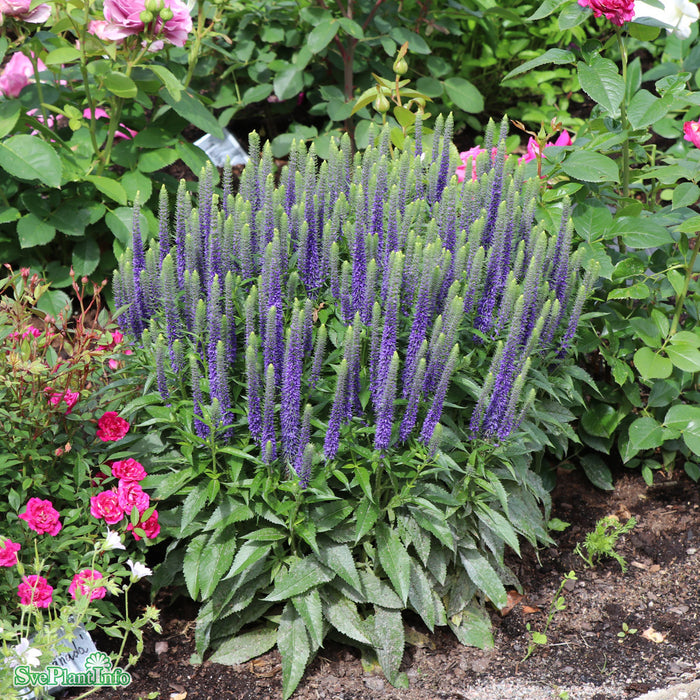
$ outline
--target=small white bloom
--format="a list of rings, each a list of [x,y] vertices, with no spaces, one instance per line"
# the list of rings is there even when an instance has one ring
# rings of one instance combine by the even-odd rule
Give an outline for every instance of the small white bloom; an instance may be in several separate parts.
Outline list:
[[[659,6],[647,3],[643,0],[635,0],[634,7],[634,21],[640,20],[655,20],[649,24],[660,25],[666,28],[668,33],[673,33],[681,39],[689,39],[692,24],[698,20],[700,14],[697,5],[689,0],[655,0]],[[640,22],[646,25],[645,21]]]
[[[30,646],[30,641],[26,638],[22,638],[19,644],[14,647],[15,654],[20,658],[22,663],[31,666],[39,666],[40,664],[41,651]]]
[[[104,543],[102,547],[103,551],[108,551],[114,549],[120,549],[124,550],[125,548],[124,544],[122,543],[120,534],[115,531],[107,530]]]
[[[132,574],[132,580],[137,581],[144,577],[152,575],[152,570],[144,565],[138,562],[134,562],[130,559],[128,559],[126,564],[130,567]]]

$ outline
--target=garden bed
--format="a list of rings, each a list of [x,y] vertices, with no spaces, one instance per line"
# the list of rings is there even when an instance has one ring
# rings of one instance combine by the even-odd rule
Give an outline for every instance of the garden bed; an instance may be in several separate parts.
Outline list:
[[[504,617],[493,611],[496,645],[490,652],[464,647],[446,630],[430,636],[417,618],[407,633],[408,644],[403,666],[411,682],[410,690],[397,690],[387,683],[380,671],[364,670],[357,651],[328,641],[309,669],[294,697],[303,700],[326,698],[337,700],[402,698],[406,700],[516,698],[536,700],[561,697],[602,700],[635,698],[651,689],[700,678],[700,603],[696,594],[700,585],[700,494],[695,484],[685,477],[662,479],[649,488],[637,472],[619,475],[614,493],[594,490],[581,474],[561,471],[553,496],[553,515],[572,525],[557,537],[557,547],[537,552],[525,547],[522,561],[511,561],[523,586],[524,598]],[[194,620],[197,608],[184,598],[170,599],[167,591],[162,592],[157,602],[162,609],[163,635],[147,632],[144,656],[132,672],[134,680],[129,689],[104,691],[91,696],[97,700],[136,698],[276,700],[282,697],[280,656],[276,649],[244,665],[229,667],[207,662],[195,667],[188,662],[194,650]],[[601,517],[614,514],[623,522],[633,515],[638,525],[620,541],[617,550],[629,562],[626,574],[612,558],[589,570],[573,550]],[[523,663],[529,640],[526,624],[541,631],[551,601],[565,574],[573,569],[579,579],[565,586],[566,610],[556,614],[548,633],[549,641]],[[638,632],[620,638],[624,624]]]

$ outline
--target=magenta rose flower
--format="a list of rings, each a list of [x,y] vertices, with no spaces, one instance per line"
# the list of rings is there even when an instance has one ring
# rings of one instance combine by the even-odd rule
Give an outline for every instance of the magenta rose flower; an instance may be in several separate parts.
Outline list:
[[[128,432],[130,425],[126,420],[118,416],[117,412],[111,411],[107,411],[98,421],[97,437],[104,442],[121,440]]]
[[[111,464],[111,471],[113,476],[123,481],[139,482],[145,478],[147,474],[142,464],[132,458],[124,460],[116,461]]]
[[[143,513],[150,505],[150,499],[137,482],[131,481],[120,480],[118,486],[117,492],[119,505],[127,516],[131,511],[135,505],[139,513]]]
[[[67,408],[65,415],[71,414],[73,408],[79,399],[80,395],[79,392],[75,392],[68,390],[64,392],[57,392],[50,388],[45,389],[49,395],[49,403],[53,406],[58,407],[62,401],[65,401]]]
[[[49,585],[46,579],[37,575],[24,576],[18,587],[18,593],[21,604],[26,606],[33,605],[39,608],[48,608],[52,601],[53,587]]]
[[[55,509],[49,500],[42,500],[38,498],[31,498],[28,502],[24,513],[20,514],[19,518],[25,520],[30,528],[41,534],[47,533],[53,536],[57,535],[62,527],[59,518],[59,512]]]
[[[5,66],[0,74],[0,94],[10,98],[14,98],[18,96],[23,88],[31,82],[33,82],[34,72],[31,60],[26,56],[20,52],[15,52]],[[46,70],[46,66],[39,59],[37,68],[41,71]],[[22,337],[26,337],[23,333]]]
[[[91,506],[91,515],[96,518],[100,519],[104,519],[107,524],[114,524],[122,520],[124,513],[119,503],[119,499],[116,491],[112,490],[108,490],[100,493],[90,498]]]
[[[528,162],[535,159],[540,154],[540,146],[535,138],[530,137],[527,147],[527,153],[519,158],[519,163]],[[546,143],[545,148],[553,145],[563,147],[573,145],[570,136],[565,129],[558,137],[554,143]]]
[[[693,143],[696,147],[700,148],[700,121],[689,121],[684,123],[684,139]]]
[[[87,30],[105,41],[119,41],[128,36],[147,32],[147,27],[141,19],[141,15],[146,9],[144,0],[104,0],[104,21],[100,20],[91,22]],[[187,6],[179,0],[163,0],[164,6],[168,11],[169,18],[164,22],[161,16],[162,10],[153,13],[154,19],[148,26],[148,33],[160,37],[169,43],[179,46],[184,46],[188,35],[192,28],[192,20]],[[162,48],[162,41],[156,41],[154,49]]]
[[[464,152],[460,152],[459,155],[462,161],[462,164],[456,168],[456,174],[459,182],[463,182],[466,176],[467,168],[471,162],[471,179],[474,180],[477,178],[477,165],[476,161],[479,155],[486,152],[486,150],[478,146],[474,146],[474,147]],[[495,159],[497,151],[497,147],[493,147],[491,156],[492,161]]]
[[[614,24],[621,27],[626,21],[631,21],[634,17],[634,0],[578,0],[578,4],[583,7],[591,7],[595,17],[604,16]]]
[[[144,522],[137,524],[137,527],[143,530],[147,538],[152,539],[156,538],[160,532],[160,526],[158,522],[158,512],[154,510],[151,516]],[[137,541],[142,538],[136,534],[134,527],[130,522],[127,527],[127,531],[132,531],[134,537]]]
[[[69,587],[69,592],[72,598],[76,599],[78,595],[89,595],[90,600],[105,598],[106,588],[102,586],[91,588],[90,583],[102,579],[103,575],[98,571],[91,569],[83,569],[73,577],[72,581]]]
[[[128,128],[124,124],[120,124],[121,127],[126,130],[127,133],[117,130],[114,135],[115,140],[124,139],[130,139],[137,135],[138,132]],[[95,119],[101,119],[99,118],[109,119],[109,115],[103,108],[96,108],[94,111]],[[93,112],[87,107],[83,112],[83,116],[89,119]],[[101,345],[96,348],[99,350],[106,350],[111,348],[111,346],[103,346]]]
[[[21,545],[10,540],[7,539],[0,543],[0,566],[11,567],[17,564],[17,552],[21,549]]]
[[[27,22],[40,24],[44,22],[50,17],[51,10],[48,4],[41,4],[30,11],[31,0],[0,0],[0,20],[4,16],[13,17]]]

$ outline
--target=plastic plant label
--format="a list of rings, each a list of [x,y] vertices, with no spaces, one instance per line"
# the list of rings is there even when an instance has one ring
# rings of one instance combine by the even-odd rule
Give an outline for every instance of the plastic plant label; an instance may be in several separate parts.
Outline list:
[[[225,166],[227,157],[230,159],[230,165],[243,165],[248,161],[249,157],[234,136],[225,128],[223,129],[224,139],[219,139],[210,134],[206,134],[193,143],[202,149],[207,155],[215,166],[220,167]]]

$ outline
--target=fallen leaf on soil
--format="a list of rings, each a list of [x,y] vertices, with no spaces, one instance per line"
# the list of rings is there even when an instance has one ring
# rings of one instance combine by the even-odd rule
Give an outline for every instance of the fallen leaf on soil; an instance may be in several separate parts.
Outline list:
[[[436,645],[429,636],[418,631],[410,627],[405,627],[405,642],[410,645],[420,648],[428,648],[432,650],[436,650]]]
[[[636,561],[629,562],[633,567],[644,570],[648,570],[649,567],[646,564]]]
[[[541,612],[541,609],[535,606],[529,606],[523,605],[522,610],[523,614],[532,614]]]
[[[187,696],[187,691],[180,693],[171,693],[169,697],[169,700],[184,700]]]
[[[507,591],[507,602],[506,606],[499,610],[502,617],[505,617],[513,608],[516,605],[523,599],[523,595],[514,590]]]
[[[658,632],[652,627],[650,627],[643,632],[641,636],[650,641],[657,643],[664,643],[666,635]]]

